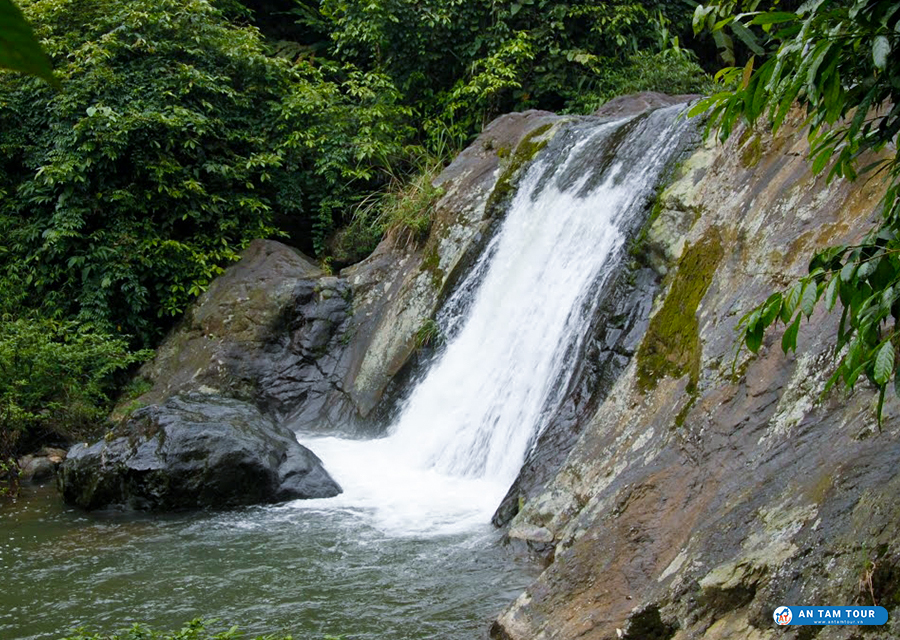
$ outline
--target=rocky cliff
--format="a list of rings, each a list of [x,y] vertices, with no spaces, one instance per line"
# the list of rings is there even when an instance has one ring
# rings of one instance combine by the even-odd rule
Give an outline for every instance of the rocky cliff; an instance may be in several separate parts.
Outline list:
[[[121,425],[92,447],[77,445],[59,474],[60,488],[67,502],[88,508],[119,506],[146,509],[217,507],[287,499],[330,497],[341,491],[313,453],[292,442],[286,449],[283,436],[288,430],[378,436],[391,403],[381,401],[393,381],[416,364],[417,336],[488,240],[522,170],[568,118],[535,111],[499,118],[441,174],[436,185],[443,190],[427,242],[410,244],[390,235],[365,261],[333,277],[299,252],[278,242],[258,240],[193,304],[141,373],[151,388],[137,399],[122,403],[115,412]]]
[[[639,252],[665,278],[636,354],[603,403],[590,418],[560,469],[539,494],[527,499],[508,529],[509,540],[543,552],[550,566],[494,623],[492,637],[517,640],[584,639],[719,639],[900,637],[900,505],[900,422],[896,397],[886,403],[883,430],[876,426],[873,391],[862,383],[853,394],[836,391],[820,397],[833,367],[832,352],[839,317],[820,311],[800,328],[798,355],[782,354],[780,329],[769,333],[757,356],[738,349],[735,326],[748,310],[804,272],[814,249],[859,238],[873,222],[883,185],[876,181],[826,183],[812,176],[805,161],[806,140],[797,120],[776,139],[754,132],[737,133],[724,145],[706,144],[684,163],[677,178],[660,197],[656,217]],[[781,604],[877,604],[890,609],[892,621],[861,634],[858,627],[774,627],[771,612]]]

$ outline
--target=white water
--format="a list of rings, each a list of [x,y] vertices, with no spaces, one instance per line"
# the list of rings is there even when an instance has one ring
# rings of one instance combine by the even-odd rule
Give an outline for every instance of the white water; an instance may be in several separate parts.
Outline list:
[[[656,129],[648,145],[646,133],[623,145],[621,156],[598,181],[591,171],[592,158],[623,122],[599,125],[582,137],[553,168],[537,161],[522,179],[504,223],[447,309],[466,309],[466,314],[441,318],[441,323],[451,336],[442,354],[412,392],[386,438],[368,441],[300,437],[316,453],[345,491],[341,496],[325,501],[293,502],[289,508],[343,510],[355,513],[389,535],[443,535],[485,525],[516,476],[531,445],[562,398],[574,364],[568,361],[578,353],[596,306],[596,289],[618,264],[625,238],[623,223],[636,215],[653,189],[676,131],[687,126],[670,115],[650,119],[640,127]]]

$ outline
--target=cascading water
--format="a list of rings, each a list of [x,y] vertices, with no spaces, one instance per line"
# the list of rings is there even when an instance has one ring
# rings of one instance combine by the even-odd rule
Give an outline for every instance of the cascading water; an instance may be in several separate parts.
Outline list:
[[[0,510],[0,570],[6,581],[0,602],[0,638],[55,640],[73,625],[88,624],[111,630],[139,621],[169,629],[197,616],[229,620],[253,634],[285,629],[304,639],[335,635],[361,640],[388,638],[463,640],[483,634],[489,620],[536,576],[536,567],[509,558],[489,520],[534,441],[566,394],[569,379],[599,301],[599,291],[619,262],[627,239],[642,223],[642,211],[662,169],[692,125],[676,118],[677,107],[630,120],[599,124],[589,118],[558,133],[522,179],[506,217],[481,257],[438,318],[447,338],[446,347],[411,392],[388,436],[370,442],[322,438],[308,442],[346,492],[337,498],[221,512],[157,516],[142,514],[96,515],[65,508],[49,487],[26,506]]]
[[[573,358],[577,356],[597,305],[596,292],[618,265],[628,233],[637,224],[664,166],[679,146],[672,143],[692,127],[674,107],[636,118],[579,127],[536,162],[522,179],[502,226],[439,319],[449,338],[441,355],[413,390],[386,439],[364,442],[328,438],[306,441],[346,490],[331,505],[360,510],[373,517],[377,527],[394,534],[443,534],[486,522],[521,467],[529,448],[564,395]],[[297,503],[299,508],[324,508],[325,504]]]

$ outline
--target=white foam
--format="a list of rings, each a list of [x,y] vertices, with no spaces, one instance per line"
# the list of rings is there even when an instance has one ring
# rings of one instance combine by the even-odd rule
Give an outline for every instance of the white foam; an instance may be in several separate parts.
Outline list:
[[[449,309],[468,308],[465,318],[449,318],[444,324],[454,326],[453,335],[440,357],[412,392],[388,437],[379,440],[355,441],[332,438],[300,439],[321,457],[327,469],[344,488],[344,495],[331,500],[293,503],[298,508],[350,509],[390,535],[442,535],[485,525],[519,471],[529,449],[561,399],[573,368],[567,359],[579,351],[596,305],[596,285],[616,268],[625,237],[619,226],[653,187],[670,137],[662,126],[656,143],[645,150],[640,167],[610,167],[600,184],[581,196],[589,174],[561,188],[557,180],[574,160],[584,164],[584,148],[592,136],[605,136],[622,123],[601,125],[571,148],[567,161],[552,169],[536,163],[521,182],[504,222],[470,277],[483,273],[481,283],[458,287],[459,295],[475,295],[469,305],[450,300]],[[555,171],[554,178],[546,181],[546,171]]]

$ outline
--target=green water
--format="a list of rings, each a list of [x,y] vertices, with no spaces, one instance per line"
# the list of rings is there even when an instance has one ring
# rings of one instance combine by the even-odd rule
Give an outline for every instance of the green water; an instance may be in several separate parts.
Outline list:
[[[114,514],[88,514],[63,506],[52,487],[26,488],[18,503],[0,508],[0,636],[3,640],[60,638],[72,627],[84,625],[104,631],[118,630],[138,621],[169,630],[194,617],[216,618],[252,633],[289,632],[298,640],[339,634],[346,639],[470,639],[485,637],[491,620],[536,576],[536,568],[525,560],[513,557],[500,543],[500,534],[488,525],[457,534],[434,537],[389,536],[367,524],[366,514],[347,508],[297,508],[296,504],[250,508],[228,512],[158,516]]]

